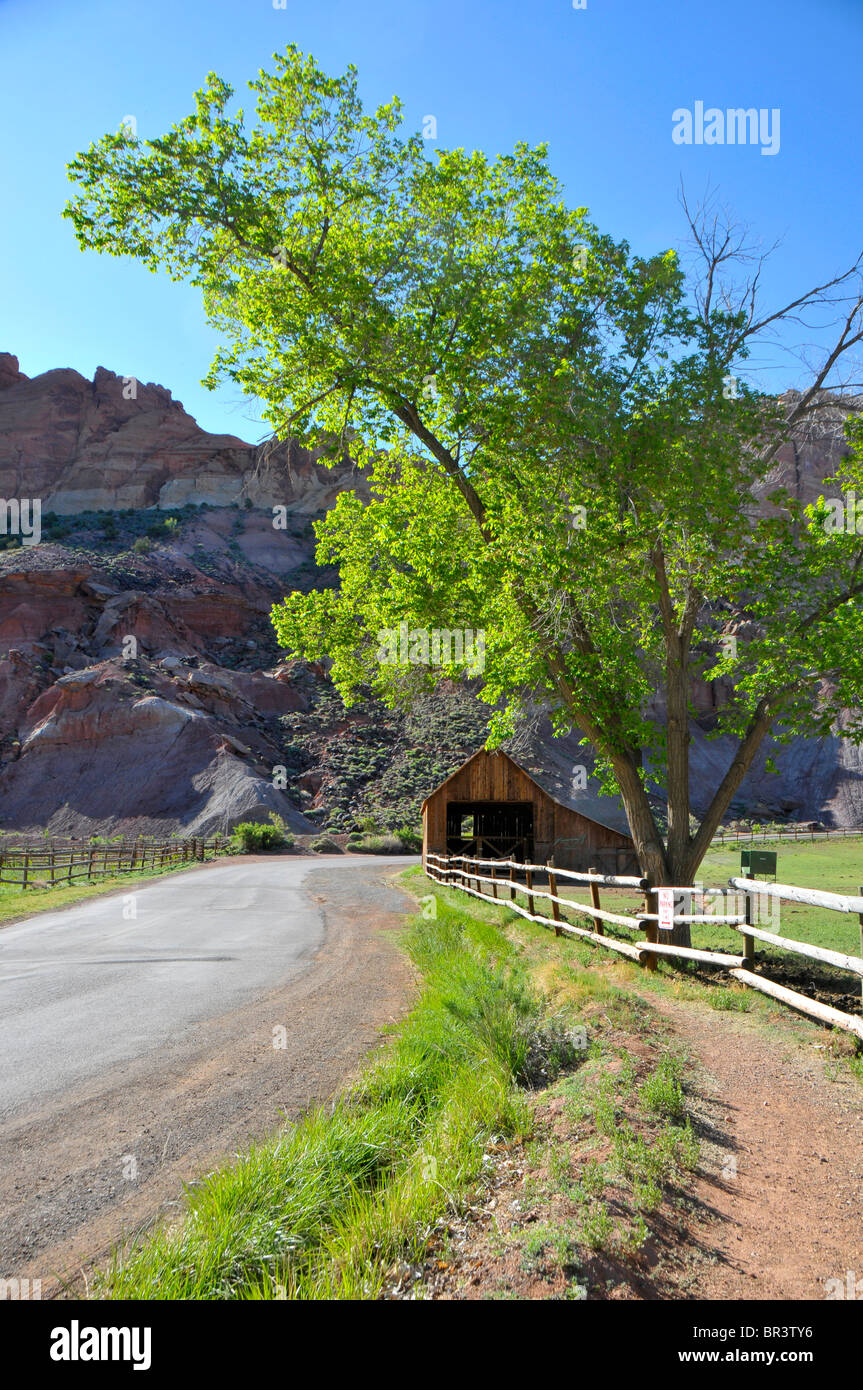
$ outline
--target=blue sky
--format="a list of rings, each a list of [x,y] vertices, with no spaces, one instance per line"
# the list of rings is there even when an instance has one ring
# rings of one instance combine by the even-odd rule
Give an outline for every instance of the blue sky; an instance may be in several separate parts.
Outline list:
[[[863,249],[863,182],[860,144],[863,0],[588,0],[584,10],[562,0],[290,0],[282,10],[265,0],[0,0],[0,161],[4,214],[0,223],[0,350],[16,352],[27,375],[68,365],[91,377],[97,365],[167,386],[205,428],[256,440],[265,434],[254,405],[229,385],[213,394],[199,386],[217,341],[204,322],[197,293],[126,261],[81,252],[61,211],[70,191],[64,166],[76,152],[132,114],[143,139],[159,134],[192,109],[192,93],[211,69],[228,79],[249,111],[245,82],[291,41],[333,73],[356,63],[367,105],[400,94],[412,128],[434,114],[440,146],[506,151],[518,140],[549,142],[552,165],[572,205],[586,205],[600,227],[649,254],[679,244],[685,232],[677,195],[681,177],[696,200],[709,184],[766,245],[782,240],[768,270],[769,302],[776,304],[847,266]],[[708,107],[780,108],[779,153],[764,156],[758,146],[678,145],[672,141],[672,112],[701,101]],[[795,383],[788,366],[761,381],[779,387]]]

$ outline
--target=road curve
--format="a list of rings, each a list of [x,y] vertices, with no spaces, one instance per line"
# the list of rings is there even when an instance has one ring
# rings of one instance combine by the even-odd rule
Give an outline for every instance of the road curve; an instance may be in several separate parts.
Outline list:
[[[0,932],[0,1277],[42,1278],[44,1296],[119,1239],[171,1207],[188,1181],[342,1084],[387,1023],[402,1014],[410,998],[410,972],[389,931],[416,905],[388,880],[414,860],[353,856],[246,860],[214,864],[13,925]]]

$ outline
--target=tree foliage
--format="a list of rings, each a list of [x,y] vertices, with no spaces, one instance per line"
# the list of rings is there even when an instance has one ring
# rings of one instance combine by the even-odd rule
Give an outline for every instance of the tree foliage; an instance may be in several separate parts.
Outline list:
[[[767,731],[826,733],[863,690],[863,539],[825,530],[823,506],[805,511],[790,497],[769,492],[769,469],[791,427],[822,404],[833,364],[860,340],[859,301],[852,298],[833,357],[800,394],[777,403],[744,384],[737,375],[758,335],[849,289],[855,267],[771,314],[759,314],[755,279],[737,289],[725,278],[735,248],[694,220],[705,273],[693,279],[672,249],[646,257],[599,231],[582,208],[568,208],[542,145],[498,156],[458,149],[428,154],[419,135],[402,138],[399,101],[364,112],[354,70],[332,79],[292,47],[252,83],[258,118],[250,129],[227,84],[211,74],[192,114],[157,140],[107,134],[70,165],[79,192],[67,210],[83,247],[132,257],[201,286],[207,313],[223,337],[208,382],[230,379],[261,400],[276,436],[297,438],[335,460],[349,451],[368,471],[371,501],[346,492],[318,526],[319,560],[339,566],[339,590],[289,595],[273,616],[282,643],[308,655],[331,655],[334,680],[346,700],[365,685],[394,700],[455,670],[383,662],[380,634],[384,629],[468,629],[486,634],[482,695],[490,705],[492,743],[509,735],[526,700],[546,700],[557,731],[579,730],[596,751],[609,788],[621,793],[644,868],[659,882],[689,881]],[[692,682],[722,677],[734,684],[716,731],[735,734],[739,745],[697,835],[690,834],[689,749]],[[859,425],[841,485],[863,487]],[[667,836],[662,835],[649,792],[658,785],[667,793]],[[856,715],[847,736],[863,737]]]

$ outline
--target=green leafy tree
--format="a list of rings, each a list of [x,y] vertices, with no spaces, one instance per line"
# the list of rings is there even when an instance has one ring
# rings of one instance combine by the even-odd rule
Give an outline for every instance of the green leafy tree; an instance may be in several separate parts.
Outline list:
[[[594,227],[583,208],[567,208],[542,146],[492,158],[458,149],[428,155],[419,135],[402,139],[399,101],[364,112],[353,69],[332,79],[293,47],[252,83],[258,119],[249,129],[227,83],[210,74],[192,115],[155,140],[108,134],[69,166],[79,191],[67,210],[82,247],[130,257],[201,286],[208,316],[224,337],[207,383],[227,378],[262,400],[276,436],[299,438],[333,460],[349,453],[367,468],[372,500],[347,491],[318,526],[319,560],[339,566],[339,590],[291,595],[273,613],[280,640],[295,651],[333,657],[333,678],[346,700],[367,684],[390,700],[460,669],[384,661],[383,630],[467,629],[485,634],[482,694],[492,708],[490,739],[505,740],[528,701],[543,700],[559,733],[577,729],[596,752],[607,786],[622,797],[643,868],[656,883],[689,883],[766,733],[824,732],[858,698],[863,674],[861,537],[826,532],[824,508],[804,514],[791,497],[764,502],[770,465],[790,430],[828,404],[839,361],[862,339],[856,266],[772,313],[757,306],[761,268],[738,280],[748,248],[709,208],[688,216],[701,269],[687,273],[674,251],[643,258]],[[736,376],[752,345],[812,307],[843,302],[843,320],[834,346],[802,391],[776,402],[757,394]],[[697,830],[690,827],[691,694],[695,680],[722,676],[734,683],[716,730],[736,735],[736,749]],[[860,481],[860,452],[848,464],[847,486]],[[666,816],[656,815],[656,786],[664,788]]]

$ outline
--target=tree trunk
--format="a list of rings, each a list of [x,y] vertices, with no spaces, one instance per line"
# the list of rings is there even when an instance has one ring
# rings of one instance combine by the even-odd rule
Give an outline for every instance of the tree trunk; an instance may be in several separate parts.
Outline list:
[[[642,873],[653,883],[663,883],[668,881],[668,867],[665,849],[636,766],[631,758],[611,754],[611,759]]]
[[[764,697],[758,704],[749,726],[721,783],[702,821],[697,834],[691,844],[686,864],[686,883],[691,882],[709,848],[721,820],[751,765],[757,752],[778,714],[778,697]]]
[[[667,730],[666,734],[667,762],[668,859],[676,883],[684,882],[678,875],[685,874],[690,850],[689,729],[688,706],[688,680],[685,645],[674,635],[668,643],[666,669],[667,711]]]
[[[652,888],[666,886],[687,886],[689,880],[680,878],[663,845],[639,777],[634,765],[628,764],[632,777],[615,762],[615,771],[621,791],[621,795],[643,875],[649,880]],[[672,945],[691,946],[690,923],[677,923],[671,932],[663,931],[660,939]],[[653,913],[658,910],[655,896],[651,894],[649,911]],[[633,794],[637,786],[637,794]]]

